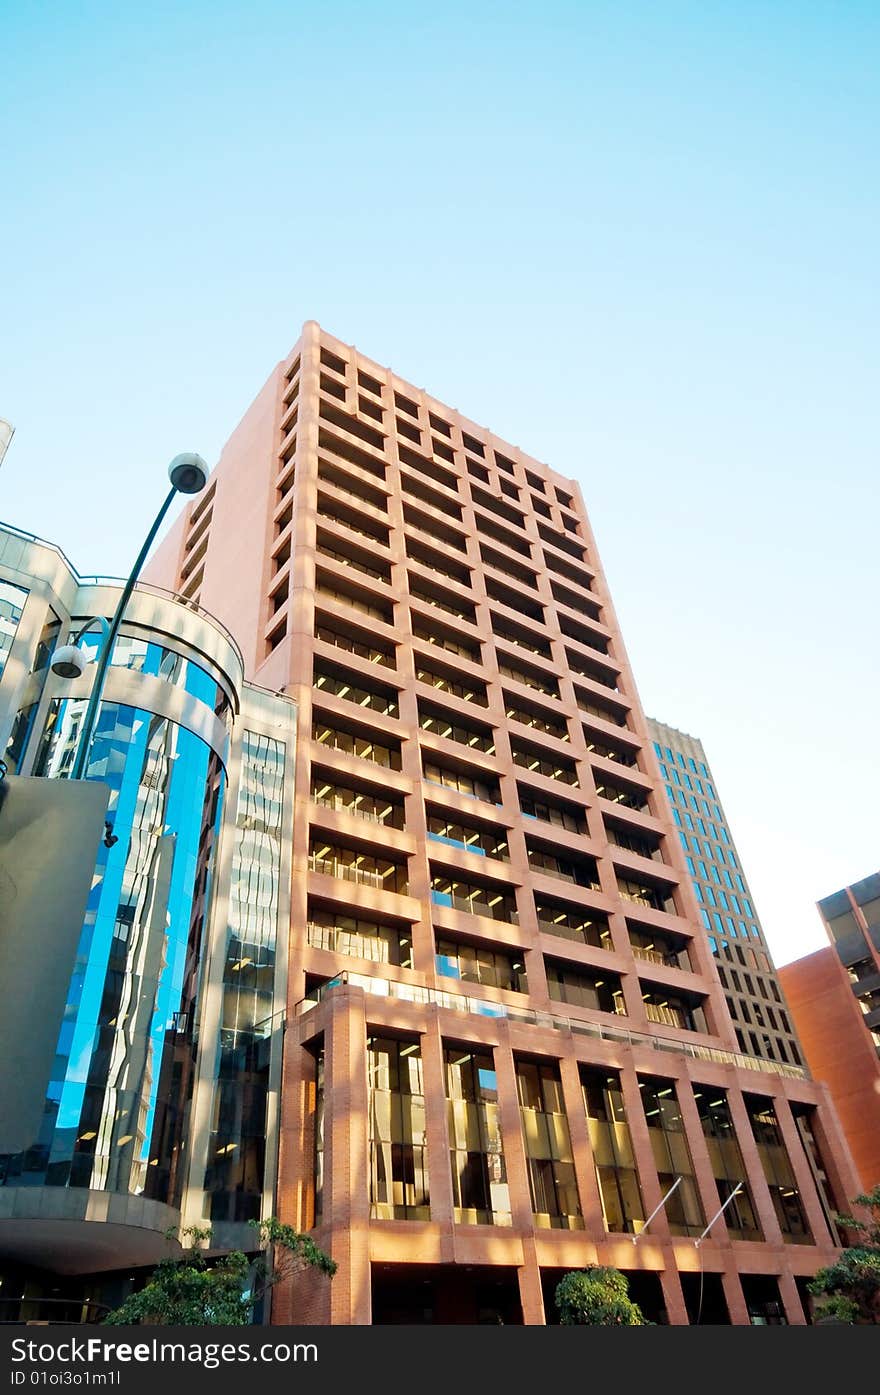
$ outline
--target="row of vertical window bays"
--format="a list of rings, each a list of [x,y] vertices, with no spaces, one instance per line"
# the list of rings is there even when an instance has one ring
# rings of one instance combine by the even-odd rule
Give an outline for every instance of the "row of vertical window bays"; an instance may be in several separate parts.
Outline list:
[[[484,490],[472,493],[474,529],[466,529],[461,506],[432,488],[408,467],[414,462],[405,459],[400,469],[400,492],[407,531],[420,530],[449,554],[440,574],[469,587],[471,568],[467,559],[469,533],[474,533],[481,549],[482,559],[512,579],[527,601],[538,589],[537,565],[551,571],[566,599],[562,602],[597,619],[600,605],[592,594],[595,573],[581,544],[572,552],[566,539],[539,523],[537,540],[502,525],[492,510],[497,509],[497,499]],[[353,534],[365,536],[372,546],[388,547],[390,541],[389,492],[364,475],[362,462],[339,461],[341,442],[323,435],[319,438],[317,482],[317,513],[346,526]],[[273,514],[274,546],[280,549],[280,542],[292,521],[296,472],[292,460],[278,476]],[[375,567],[381,576],[387,569],[387,560],[378,554]]]
[[[366,838],[361,845],[334,846],[332,859],[338,870],[332,874],[403,895],[408,894],[408,854],[394,850],[386,859],[375,859],[376,845]],[[528,864],[532,872],[593,892],[602,892],[597,859],[589,855],[577,853],[553,843],[527,835],[525,841]],[[476,880],[459,884],[465,889],[456,898],[463,908],[517,924],[516,887],[487,878],[473,859],[473,864],[462,868],[464,875]],[[641,879],[631,869],[614,864],[617,896],[628,904],[674,916],[677,912],[672,886],[665,882]],[[472,831],[453,818],[428,812],[428,838],[457,851],[482,852],[477,843],[470,840]],[[374,863],[382,863],[385,872],[367,871]],[[315,842],[323,841],[316,833]]]
[[[639,1110],[639,1120],[629,1117],[620,1073],[603,1066],[578,1063],[578,1097],[566,1092],[559,1061],[513,1054],[522,1148],[526,1158],[532,1215],[537,1228],[584,1229],[583,1203],[571,1132],[576,1113],[586,1117],[591,1156],[606,1231],[637,1235],[649,1219],[644,1193],[649,1167],[651,1191],[664,1197],[661,1226],[674,1236],[699,1237],[724,1205],[715,1235],[725,1227],[731,1240],[765,1240],[753,1194],[759,1177],[748,1175],[728,1091],[721,1087],[638,1074],[638,1101],[630,1097],[629,1108]],[[420,1037],[370,1034],[367,1040],[371,1215],[373,1219],[428,1220],[431,1214],[427,1126],[431,1100],[424,1090]],[[512,1209],[505,1154],[512,1144],[501,1123],[502,1101],[494,1050],[464,1042],[443,1042],[445,1110],[456,1222],[510,1226]],[[742,1099],[748,1127],[783,1240],[789,1243],[816,1244],[780,1122],[780,1110],[790,1110],[802,1159],[815,1174],[817,1153],[810,1106],[744,1093]],[[698,1184],[693,1149],[701,1146],[718,1195],[705,1195]],[[651,1156],[636,1151],[631,1126],[648,1133]],[[316,1155],[316,1187],[323,1182],[323,1123]],[[318,1110],[323,1115],[323,1056],[318,1044]],[[690,1137],[684,1123],[683,1107],[698,1118],[700,1133]],[[826,1242],[832,1233],[827,1196],[828,1232],[817,1239]]]
[[[735,995],[727,991],[726,996],[728,1011],[741,1039],[745,1039],[747,1031],[752,1038],[752,1045],[743,1047],[748,1053],[756,1049],[759,1055],[769,1055],[771,1059],[778,1059],[798,1065],[802,1064],[800,1053],[796,1046],[793,1030],[787,1012],[781,1004],[773,1005],[765,1001],[760,1001],[752,992],[749,997]],[[789,1049],[778,1055],[776,1050],[783,1038],[787,1040]],[[729,988],[723,970],[719,968],[723,986]],[[767,1050],[767,1044],[774,1047],[772,1051]]]
[[[413,611],[412,639],[417,680],[460,702],[467,702],[477,708],[489,706],[489,684],[496,676],[483,668],[483,646],[448,625]],[[566,649],[564,673],[572,682],[575,703],[586,727],[591,716],[604,725],[595,729],[596,740],[604,738],[605,757],[635,766],[641,742],[628,726],[629,702],[617,693],[616,674]],[[494,657],[499,681],[507,679],[529,690],[529,695],[517,700],[505,693],[505,703],[516,707],[516,720],[559,741],[571,740],[558,674],[549,662],[539,663],[521,656],[509,629],[495,634]],[[317,592],[314,619],[315,640],[364,663],[397,672],[397,638],[365,626],[359,617],[366,613],[360,601],[336,587],[333,595]],[[361,690],[354,701],[395,717],[400,685],[380,671],[370,676],[359,665],[339,675]],[[345,666],[345,660],[326,658],[324,666],[328,673]],[[613,733],[605,732],[605,725],[619,729]]]
[[[523,915],[513,894],[493,885],[467,882],[449,875],[446,869],[431,867],[431,904],[490,920],[503,922],[510,926],[534,922],[539,933],[612,954],[617,952],[607,914],[601,909],[537,892],[524,892]],[[362,919],[357,928],[358,939],[345,939],[354,933],[350,919],[337,905],[320,908],[320,914],[310,915],[310,922],[321,926],[322,947],[378,963],[386,963],[409,969],[416,968],[412,960],[412,922],[401,916],[387,916],[380,920]],[[331,877],[389,891],[400,882],[400,865],[370,854],[350,861],[355,849],[344,849],[317,834],[312,836],[308,860],[310,869]],[[624,915],[629,948],[633,957],[647,964],[694,971],[689,936],[644,922],[635,910]],[[501,944],[500,950],[514,965],[521,950]],[[493,929],[491,944],[474,937],[474,948],[499,949]],[[361,946],[357,953],[342,946],[349,943]],[[486,986],[503,987],[499,982]]]
[[[587,888],[598,889],[597,853],[604,856],[605,848],[597,846],[595,853],[561,834],[590,837],[583,806],[559,802],[517,780],[515,792],[520,814],[528,821],[516,834],[524,833],[526,854],[531,869]],[[494,794],[493,807],[501,810],[500,790],[436,764],[426,757],[423,764],[427,826],[443,841],[478,858],[510,862],[511,825],[450,810],[441,795],[433,799],[430,786],[461,792],[472,788],[478,800]],[[603,829],[624,897],[670,914],[676,914],[674,895],[678,874],[663,861],[661,835],[642,825],[634,829],[602,807]],[[405,831],[405,795],[397,790],[378,793],[368,782],[353,787],[340,771],[314,765],[311,797],[316,804],[389,828]],[[316,744],[345,753],[360,754],[356,739],[320,724],[312,730]],[[634,872],[626,854],[657,864],[649,870]],[[380,746],[378,763],[393,769],[392,750]],[[376,841],[378,832],[364,837]]]
[[[804,1062],[794,1036],[785,1034],[784,1029],[778,1028],[775,1034],[762,1028],[747,1028],[742,1025],[743,1019],[742,1012],[738,1017],[735,1003],[728,994],[726,999],[728,1010],[732,1018],[739,1049],[745,1054],[802,1067]]]
[[[615,771],[609,775],[601,766],[591,765],[592,777],[588,785],[574,760],[564,759],[509,732],[512,764],[523,771],[523,777],[534,776],[560,787],[558,797],[528,785],[534,807],[525,808],[519,798],[520,811],[573,833],[583,833],[585,821],[584,804],[601,798],[608,840],[624,850],[664,865],[662,831],[637,816],[651,817],[650,790]],[[509,778],[496,769],[481,746],[458,740],[454,735],[447,738],[451,745],[461,745],[461,757],[450,751],[441,755],[425,747],[422,752],[423,780],[495,809],[502,805],[501,784]],[[311,735],[313,744],[364,761],[365,773],[371,765],[397,772],[403,768],[402,743],[393,732],[368,728],[314,704]],[[465,735],[470,729],[460,725],[450,728],[444,717],[442,729]],[[437,730],[434,714],[424,718],[436,725],[424,728],[427,734]],[[612,804],[622,812],[616,817],[604,809]],[[475,808],[474,819],[480,824],[485,816]],[[313,759],[321,755],[313,748]]]
[[[420,694],[418,698],[418,727],[480,753],[494,755],[497,727],[476,712],[463,711],[457,692],[450,691],[450,685],[460,690],[465,686],[430,666],[430,658],[416,654],[416,679],[452,702],[450,706]],[[396,721],[400,718],[400,686],[383,680],[379,676],[322,655],[315,657],[312,679],[314,693],[325,693],[354,706]],[[605,717],[593,721],[597,714],[581,706],[581,701],[595,709],[598,704],[575,692],[579,715],[575,720],[577,736],[584,741],[587,753],[637,772],[651,786],[638,761],[641,748],[637,735],[607,730]],[[565,744],[572,744],[571,719],[563,708],[548,707],[502,686],[501,694],[506,722],[513,722],[537,735]],[[578,783],[574,759],[553,749],[527,745],[521,749],[532,751],[532,757],[560,772],[551,776],[570,784]],[[488,685],[475,681],[467,685],[468,701],[476,708],[489,706]],[[322,642],[326,630],[322,625],[315,634]]]
[[[501,808],[500,788],[480,787],[459,772],[446,770],[427,759],[423,767],[426,783],[424,792],[430,830],[462,850],[503,862],[510,861],[510,826],[476,816],[472,819],[444,808],[442,799],[433,798],[429,786],[452,789],[456,793],[495,795],[494,808]],[[314,767],[311,797],[317,804],[401,831],[406,830],[404,796],[395,791],[378,793],[367,783],[358,788],[340,783],[337,773]],[[590,836],[585,806],[551,799],[546,793],[517,780],[515,789],[518,811],[525,818],[580,837]],[[602,809],[604,834],[612,846],[664,865],[662,835],[645,825],[631,826]],[[566,879],[589,884],[595,877],[588,859],[579,877],[575,868],[556,871]],[[319,739],[328,729],[322,725],[314,729],[320,743],[338,751],[357,753],[346,741],[331,747]],[[525,841],[537,851],[545,841],[538,835]],[[571,845],[564,841],[560,853]],[[658,880],[657,886],[661,891],[665,883]]]
[[[433,622],[460,646],[457,652],[479,664],[481,639],[477,627],[477,607],[486,603],[493,636],[541,662],[553,659],[552,640],[574,646],[572,666],[576,669],[581,651],[586,649],[587,675],[592,677],[592,664],[604,686],[615,687],[619,669],[611,652],[610,633],[602,623],[600,607],[580,604],[570,591],[551,580],[550,586],[555,604],[555,626],[548,625],[546,604],[525,595],[518,587],[492,573],[498,569],[494,554],[483,550],[488,562],[482,574],[487,598],[485,603],[447,588],[436,580],[437,568],[424,559],[433,551],[409,536],[406,543],[411,565],[405,572],[413,626],[424,608],[431,608]],[[379,567],[375,554],[366,562],[338,535],[320,528],[317,535],[316,593],[365,614],[394,630],[400,628],[400,602],[390,594],[390,567]],[[290,562],[292,543],[290,532],[272,554],[273,573],[269,589],[270,620],[288,605],[291,594]],[[345,575],[321,565],[322,557],[347,571]],[[387,594],[377,582],[389,587]],[[494,604],[510,614],[493,609]]]
[[[529,994],[529,965],[534,979],[537,965],[541,968],[550,1000],[576,1008],[626,1018],[627,1012],[622,976],[615,971],[557,958],[543,950],[502,947],[494,943],[464,940],[435,927],[433,968],[439,978],[514,994]],[[411,927],[391,925],[310,903],[306,934],[309,946],[351,959],[408,970],[416,970]],[[638,991],[647,1020],[666,1027],[705,1034],[708,1030],[704,1009],[705,995],[671,988],[642,976],[639,970]],[[650,952],[661,961],[663,938],[630,928],[630,942],[633,953],[641,953],[640,942],[650,945]],[[456,892],[444,889],[451,881],[437,877],[431,892],[432,904],[456,905]],[[329,859],[309,859],[314,871],[326,870]]]
[[[423,413],[412,399],[396,390],[384,406],[381,391],[375,392],[360,381],[375,383],[373,376],[362,372],[346,393],[346,386],[326,364],[322,364],[319,381],[319,415],[323,421],[353,439],[349,448],[369,459],[366,467],[372,474],[383,475],[388,431],[393,419],[398,458],[415,457],[415,468],[453,493],[458,493],[459,480],[467,478],[494,490],[499,515],[514,523],[523,517],[522,507],[549,521],[557,514],[566,530],[576,535],[578,522],[571,493],[525,467],[519,485],[516,481],[517,465],[507,456],[432,412]],[[283,401],[280,453],[282,467],[291,457],[291,437],[297,426],[299,379],[287,386]]]

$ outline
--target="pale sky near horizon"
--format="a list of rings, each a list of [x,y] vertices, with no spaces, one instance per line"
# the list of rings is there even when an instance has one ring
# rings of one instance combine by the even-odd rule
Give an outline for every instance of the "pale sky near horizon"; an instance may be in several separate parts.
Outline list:
[[[414,4],[189,3],[142,6],[1,0],[0,413],[18,428],[0,475],[0,519],[56,541],[82,572],[126,572],[165,490],[164,463],[181,449],[197,449],[210,461],[308,317],[581,483],[646,711],[702,738],[777,963],[823,944],[815,900],[880,868],[877,396],[880,6],[858,0],[668,0]]]

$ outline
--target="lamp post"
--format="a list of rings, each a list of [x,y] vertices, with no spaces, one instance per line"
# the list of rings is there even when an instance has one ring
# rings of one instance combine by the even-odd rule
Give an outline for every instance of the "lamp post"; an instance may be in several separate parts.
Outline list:
[[[70,778],[83,779],[99,705],[114,645],[126,608],[151,546],[174,498],[177,493],[192,495],[201,491],[207,482],[208,468],[200,455],[184,452],[173,459],[168,470],[171,487],[146,538],[122,591],[114,614],[109,623],[101,617],[102,641],[97,660],[97,668],[83,722]],[[78,676],[85,670],[86,662],[78,645],[79,640],[95,621],[91,620],[80,630],[73,645],[64,646],[55,653],[51,667],[56,674],[69,678]]]

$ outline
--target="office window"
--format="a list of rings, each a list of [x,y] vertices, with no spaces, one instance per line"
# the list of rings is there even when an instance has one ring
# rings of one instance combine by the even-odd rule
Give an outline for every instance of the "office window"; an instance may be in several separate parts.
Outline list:
[[[743,1161],[725,1092],[714,1087],[694,1087],[694,1096],[706,1141],[721,1204],[726,1203],[740,1183],[740,1190],[724,1212],[723,1219],[733,1238],[747,1240],[763,1240],[763,1234],[757,1221]]]
[[[516,898],[513,890],[493,885],[473,884],[451,878],[444,873],[438,872],[431,877],[431,901],[436,905],[449,907],[467,913],[517,924]]]
[[[546,971],[549,997],[553,1000],[572,1005],[620,1015],[625,1015],[625,1006],[619,977],[615,974],[601,971],[589,971],[568,963],[547,960]]]
[[[5,581],[0,581],[0,677],[1,677],[18,628],[28,594],[26,589]]]
[[[425,1109],[419,1041],[369,1037],[367,1044],[369,1107],[370,1190],[371,1216],[375,1219],[430,1220]]]
[[[516,992],[527,992],[527,983],[523,954],[517,951],[506,953],[491,948],[454,941],[447,938],[438,938],[436,948],[436,966],[439,975],[485,986]]]
[[[593,1158],[601,1200],[605,1229],[611,1233],[636,1233],[642,1228],[645,1214],[618,1073],[580,1066],[580,1074]]]
[[[784,1240],[789,1243],[813,1244],[813,1238],[810,1231],[793,1170],[785,1146],[772,1099],[748,1096],[744,1098],[768,1187]]]
[[[511,1223],[511,1210],[498,1107],[497,1079],[491,1050],[473,1050],[467,1047],[446,1046],[444,1052],[454,1210],[454,1220],[461,1224],[490,1224],[508,1227]]]
[[[568,1125],[564,1105],[558,1065],[554,1062],[538,1062],[520,1059],[516,1063],[517,1084],[526,1152],[534,1220],[537,1228],[584,1229],[576,1180]]]
[[[678,1178],[682,1180],[665,1203],[664,1212],[672,1235],[699,1236],[706,1223],[693,1171],[693,1165],[673,1081],[645,1077],[638,1081],[655,1164],[662,1194],[666,1196]]]
[[[386,963],[412,969],[412,943],[410,931],[311,905],[308,914],[307,935],[308,943],[317,948],[377,963]]]

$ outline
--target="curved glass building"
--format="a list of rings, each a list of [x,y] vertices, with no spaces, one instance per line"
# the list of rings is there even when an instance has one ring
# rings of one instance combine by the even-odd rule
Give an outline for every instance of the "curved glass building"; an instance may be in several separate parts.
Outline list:
[[[14,1152],[0,1153],[0,1318],[94,1319],[171,1246],[165,1232],[182,1224],[212,1224],[214,1245],[253,1247],[253,1234],[243,1224],[270,1211],[275,1178],[277,1100],[287,944],[278,927],[289,923],[289,856],[294,736],[293,703],[245,684],[240,653],[230,634],[206,613],[154,588],[137,588],[115,643],[86,767],[86,779],[108,787],[105,836],[99,843],[81,931],[65,974],[68,986],[59,1020],[33,1024],[54,1038],[49,1076],[26,1112],[35,1121]],[[62,780],[72,768],[95,668],[91,663],[77,679],[60,678],[51,669],[52,650],[115,609],[120,585],[78,575],[57,548],[5,527],[0,530],[0,743],[11,779]],[[3,993],[21,994],[49,956],[64,952],[48,927]],[[103,631],[95,624],[79,640],[95,656]]]

